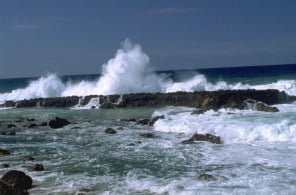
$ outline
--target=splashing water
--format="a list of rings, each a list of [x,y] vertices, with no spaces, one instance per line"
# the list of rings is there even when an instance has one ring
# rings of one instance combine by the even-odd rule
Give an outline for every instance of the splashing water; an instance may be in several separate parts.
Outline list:
[[[155,73],[153,67],[150,65],[149,58],[143,51],[140,45],[136,44],[132,44],[128,39],[122,43],[122,47],[116,52],[115,56],[102,66],[102,76],[94,81],[87,81],[83,80],[75,83],[69,82],[65,83],[55,74],[47,75],[29,83],[27,87],[20,89],[16,89],[9,92],[0,94],[0,102],[3,102],[7,100],[18,100],[42,97],[53,97],[77,95],[77,96],[96,95],[122,94],[129,93],[152,92],[161,92],[166,93],[170,92],[183,91],[189,92],[196,91],[208,91],[234,89],[277,89],[285,92],[290,95],[296,95],[296,80],[279,80],[273,83],[257,85],[243,84],[239,82],[234,84],[229,84],[223,80],[216,83],[209,82],[205,76],[197,73],[191,78],[177,82],[167,77],[163,77]]]

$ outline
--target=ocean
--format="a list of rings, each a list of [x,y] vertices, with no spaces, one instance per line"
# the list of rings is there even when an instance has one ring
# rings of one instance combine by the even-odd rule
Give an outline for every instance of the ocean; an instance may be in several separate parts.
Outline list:
[[[70,109],[20,108],[1,108],[0,113],[1,132],[8,131],[7,124],[15,123],[16,136],[0,135],[0,148],[8,149],[13,154],[0,157],[0,164],[7,163],[10,167],[0,169],[0,175],[12,169],[24,171],[34,179],[34,186],[29,192],[34,194],[172,194],[296,194],[296,103],[275,105],[280,112],[272,113],[249,110],[228,109],[210,110],[198,115],[190,114],[196,108],[182,107],[162,107],[158,108],[142,107],[137,108],[95,109],[88,107],[74,107]],[[104,65],[101,75],[59,76],[51,74],[36,78],[0,79],[0,103],[10,100],[18,100],[42,97],[53,97],[77,95],[82,96],[94,94],[116,94],[148,92],[206,91],[248,89],[277,89],[291,95],[296,95],[296,65],[253,66],[247,67],[164,71],[155,72],[149,62],[149,58],[138,45],[121,48],[113,58]],[[192,144],[182,144],[183,140],[189,139],[195,133],[209,133],[221,137],[223,143],[196,142]],[[67,118],[71,124],[59,129],[51,129],[46,126],[28,127],[32,122],[26,119],[34,119],[37,124],[58,117]],[[156,121],[153,126],[142,125],[120,119],[137,119],[148,118],[161,115],[165,117]],[[25,168],[32,163],[44,164],[45,171],[31,172]],[[204,181],[198,177],[202,174],[211,174],[213,178]],[[153,133],[153,138],[140,137],[140,133]],[[106,134],[105,129],[111,127],[117,134]],[[27,155],[36,158],[33,162],[23,160]]]

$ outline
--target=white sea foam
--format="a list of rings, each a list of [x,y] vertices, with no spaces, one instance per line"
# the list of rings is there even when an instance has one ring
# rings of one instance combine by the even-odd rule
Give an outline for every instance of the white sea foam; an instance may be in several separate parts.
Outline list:
[[[185,91],[189,92],[206,90],[207,91],[233,89],[277,89],[281,91],[284,91],[290,95],[296,95],[296,80],[280,80],[276,82],[268,84],[256,85],[245,84],[239,83],[231,84],[221,81],[214,83],[209,82],[204,75],[196,73],[196,75],[181,81],[175,82],[170,79],[161,76],[155,73],[153,67],[150,65],[149,58],[143,51],[140,45],[136,44],[132,44],[129,40],[125,40],[122,45],[113,58],[103,65],[102,70],[102,76],[93,81],[86,81],[84,80],[77,83],[63,83],[59,77],[54,74],[47,75],[29,83],[27,87],[20,89],[16,89],[10,92],[0,94],[0,103],[9,100],[18,100],[35,98],[40,97],[51,97],[76,95],[81,96],[97,94],[98,95],[118,94],[144,92],[168,92]]]
[[[191,109],[175,108],[169,108],[155,111],[154,115],[165,115],[165,119],[158,120],[154,125],[154,130],[158,131],[167,132],[184,133],[190,135],[194,133],[211,133],[222,137],[223,141],[227,143],[236,142],[270,141],[296,141],[296,124],[291,116],[278,116],[286,113],[279,113],[275,114],[250,111],[228,110],[221,110],[218,112],[211,111],[211,110],[199,115],[191,115]]]

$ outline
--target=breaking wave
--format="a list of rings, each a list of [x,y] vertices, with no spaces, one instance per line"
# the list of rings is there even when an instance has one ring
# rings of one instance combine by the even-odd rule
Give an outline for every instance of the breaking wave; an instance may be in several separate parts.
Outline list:
[[[166,75],[160,75],[155,73],[154,70],[149,61],[149,57],[143,51],[140,45],[136,44],[132,44],[129,40],[125,40],[122,44],[122,47],[116,52],[115,56],[102,66],[102,75],[94,81],[88,81],[84,80],[75,83],[71,82],[64,82],[55,74],[50,74],[31,82],[24,88],[13,90],[9,92],[0,94],[0,102],[3,102],[7,100],[18,100],[35,98],[40,97],[50,97],[69,96],[74,95],[81,96],[97,94],[105,95],[114,94],[134,93],[143,92],[162,92],[166,93],[170,92],[183,91],[189,92],[206,90],[207,91],[233,89],[277,89],[281,91],[284,91],[290,95],[296,95],[296,80],[280,80],[273,83],[261,85],[253,85],[238,83],[234,84],[230,84],[224,81],[220,81],[216,83],[209,82],[204,75],[197,73],[193,77],[180,81],[174,81]]]

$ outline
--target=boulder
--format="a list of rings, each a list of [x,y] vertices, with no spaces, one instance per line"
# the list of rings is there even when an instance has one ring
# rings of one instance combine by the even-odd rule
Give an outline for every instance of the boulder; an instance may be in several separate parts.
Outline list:
[[[49,124],[47,122],[43,122],[38,126],[47,126]]]
[[[5,163],[1,164],[0,163],[0,168],[9,168],[11,166],[9,164]]]
[[[149,126],[153,126],[157,120],[166,118],[163,116],[165,115],[160,115],[162,116],[157,116],[153,118],[151,118],[149,122]]]
[[[112,128],[107,128],[106,130],[105,128],[105,133],[110,134],[116,134],[117,132]]]
[[[8,172],[0,179],[3,181],[7,184],[15,189],[24,190],[30,189],[32,186],[32,182],[33,182],[31,177],[27,175],[23,172],[15,170],[13,170]]]
[[[211,180],[215,180],[217,179],[213,176],[209,174],[205,174],[207,173],[203,174],[202,174],[198,176],[198,179],[201,180],[207,180],[205,181]]]
[[[13,124],[9,124],[8,123],[7,128],[15,128],[17,126]]]
[[[14,131],[9,131],[5,132],[1,132],[1,135],[11,136],[15,136],[16,134],[16,132]]]
[[[194,141],[205,141],[217,144],[221,144],[222,142],[220,137],[218,136],[217,136],[210,134],[196,134],[198,133],[194,134],[189,140],[182,141],[184,142],[181,143],[188,144],[194,143]]]
[[[49,122],[49,126],[54,129],[56,129],[61,128],[70,124],[70,122],[66,119],[61,118],[57,117],[53,120],[50,120]]]
[[[9,151],[4,149],[0,149],[0,156],[9,155],[10,155],[10,152]]]
[[[279,109],[276,107],[268,106],[268,105],[261,102],[260,102],[256,104],[256,108],[258,111],[269,112],[279,112]]]
[[[148,118],[144,119],[141,119],[137,121],[137,124],[142,125],[148,125],[150,123],[150,119]]]
[[[45,170],[43,165],[41,164],[36,164],[28,166],[27,165],[27,169],[30,171],[44,171]]]

